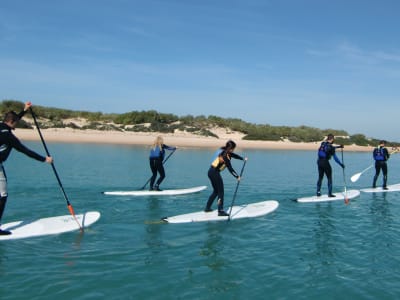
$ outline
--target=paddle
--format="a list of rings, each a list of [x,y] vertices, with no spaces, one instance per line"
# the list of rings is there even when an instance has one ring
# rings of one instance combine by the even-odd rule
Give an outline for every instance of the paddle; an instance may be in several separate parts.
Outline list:
[[[360,172],[355,174],[350,178],[352,182],[354,182],[358,181],[361,175],[365,172],[373,167],[374,167],[375,163],[372,164]],[[394,149],[390,154],[393,154],[399,151],[398,148],[391,148]]]
[[[341,154],[343,167],[342,168],[343,175],[344,189],[344,203],[347,205],[349,202],[349,200],[347,196],[347,189],[345,175],[344,161],[343,148],[341,148]]]
[[[241,179],[242,175],[244,171],[245,166],[247,161],[247,159],[245,159],[239,176],[240,178],[240,180],[238,180],[233,197],[230,209],[228,216],[228,221],[230,221],[231,215],[232,210],[236,196]]]
[[[172,155],[176,150],[176,149],[172,151],[171,152],[164,160],[162,164],[165,164],[166,162]],[[150,181],[152,176],[147,180],[147,181],[142,187],[141,189],[144,190],[142,189],[146,189],[145,188]]]
[[[62,184],[55,167],[54,163],[52,161],[51,165],[59,185],[65,199],[66,200],[68,209],[71,214],[74,218],[78,225],[81,231],[83,231],[83,228],[80,224],[76,217],[72,206],[69,201]],[[30,111],[36,127],[38,131],[41,140],[47,155],[47,156],[51,156],[49,152],[43,137],[38,123],[35,115],[33,111],[32,107],[30,107]]]
[[[374,164],[371,165],[360,172],[355,174],[350,178],[352,182],[354,182],[358,181],[358,180],[362,174],[374,166]]]

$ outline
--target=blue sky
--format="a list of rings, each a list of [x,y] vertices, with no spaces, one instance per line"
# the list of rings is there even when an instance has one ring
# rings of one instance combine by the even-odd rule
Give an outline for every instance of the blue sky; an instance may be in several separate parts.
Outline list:
[[[36,0],[1,0],[0,5],[0,99],[31,100],[34,105],[109,113],[121,113],[136,110],[155,110],[180,116],[214,115],[241,119],[250,123],[295,126],[305,125],[325,129],[330,128],[347,130],[350,134],[362,133],[369,137],[400,141],[398,124],[400,85],[400,2],[396,0],[373,1],[369,0],[220,0],[155,0],[138,1],[132,0]]]

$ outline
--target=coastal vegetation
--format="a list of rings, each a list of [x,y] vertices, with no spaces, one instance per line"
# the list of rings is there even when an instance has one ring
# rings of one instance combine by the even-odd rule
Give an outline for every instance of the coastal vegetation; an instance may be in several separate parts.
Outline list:
[[[91,129],[96,130],[105,130],[147,132],[173,133],[179,131],[184,131],[203,136],[218,137],[212,130],[214,128],[223,128],[228,132],[238,132],[244,135],[243,139],[248,140],[277,141],[285,140],[293,142],[317,142],[322,140],[329,132],[335,135],[337,144],[366,146],[371,145],[376,145],[379,140],[372,138],[368,138],[362,133],[350,135],[344,130],[338,129],[322,129],[306,126],[291,127],[289,126],[274,126],[267,124],[254,124],[235,118],[222,118],[214,115],[206,116],[203,115],[197,116],[188,115],[184,116],[179,116],[172,114],[161,113],[154,110],[144,111],[133,111],[120,114],[96,112],[78,111],[49,107],[35,106],[34,110],[38,118],[41,128],[71,128],[81,130]],[[3,100],[0,104],[0,112],[3,114],[8,111],[13,110],[18,112],[22,110],[24,106],[24,102],[13,100]],[[28,114],[20,123],[20,127],[27,128],[33,128],[33,123]],[[400,143],[387,141],[390,145],[398,147]]]

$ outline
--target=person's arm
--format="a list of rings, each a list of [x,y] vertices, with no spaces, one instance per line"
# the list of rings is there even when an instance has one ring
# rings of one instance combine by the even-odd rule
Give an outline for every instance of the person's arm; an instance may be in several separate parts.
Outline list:
[[[29,109],[32,105],[32,104],[29,100],[27,103],[26,101],[24,108],[18,115],[19,118],[21,119]]]
[[[163,144],[163,148],[169,150],[173,151],[177,149],[177,147],[173,147]]]
[[[387,149],[388,148],[384,148],[385,160],[388,160],[390,158],[390,154]]]
[[[229,171],[234,177],[238,179],[239,177],[239,176],[233,168],[231,164],[230,160],[227,156],[227,151],[226,153],[225,151],[221,154],[224,161],[224,163]]]
[[[333,155],[333,157],[334,159],[337,164],[339,164],[343,169],[345,167],[343,163],[340,161],[335,152]]]
[[[231,155],[231,157],[236,159],[243,160],[245,159],[241,156],[237,154],[232,152]]]
[[[11,147],[12,147],[18,151],[32,158],[42,162],[48,161],[45,156],[40,155],[33,151],[28,148],[21,143],[14,135],[10,133],[9,139]]]

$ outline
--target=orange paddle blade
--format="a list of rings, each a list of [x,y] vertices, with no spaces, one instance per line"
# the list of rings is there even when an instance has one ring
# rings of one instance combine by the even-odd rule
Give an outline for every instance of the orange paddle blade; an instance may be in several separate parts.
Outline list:
[[[68,208],[71,214],[71,215],[75,216],[75,215],[72,205],[68,205]]]

